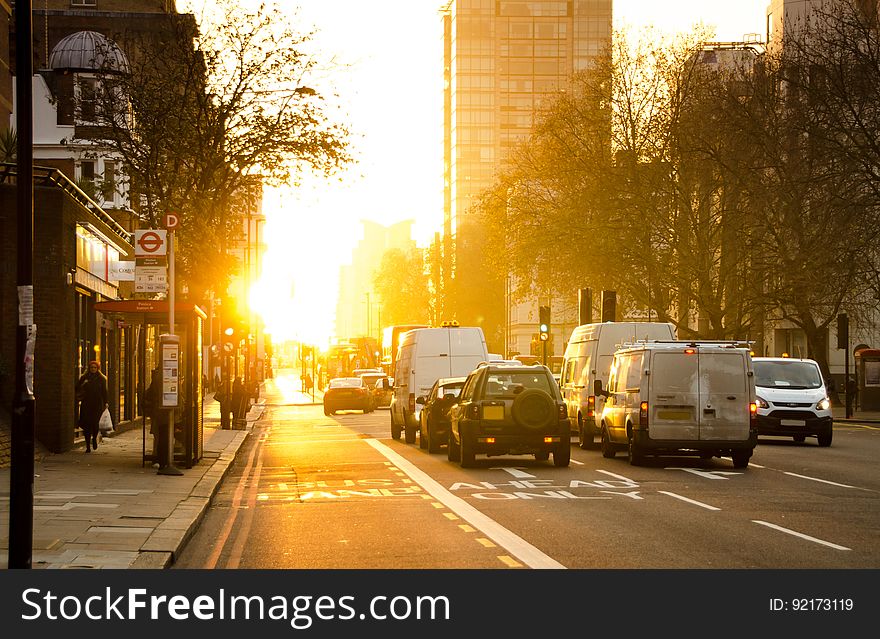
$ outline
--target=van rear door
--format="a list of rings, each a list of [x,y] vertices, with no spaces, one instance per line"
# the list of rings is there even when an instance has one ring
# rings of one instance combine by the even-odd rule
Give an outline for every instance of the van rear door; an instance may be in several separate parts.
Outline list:
[[[649,394],[649,435],[652,440],[673,440],[696,441],[700,439],[700,429],[699,412],[700,405],[699,368],[699,356],[696,349],[655,350],[650,367]]]
[[[723,440],[744,441],[749,438],[750,421],[749,408],[750,399],[747,354],[741,350],[706,349],[700,351],[700,440]]]

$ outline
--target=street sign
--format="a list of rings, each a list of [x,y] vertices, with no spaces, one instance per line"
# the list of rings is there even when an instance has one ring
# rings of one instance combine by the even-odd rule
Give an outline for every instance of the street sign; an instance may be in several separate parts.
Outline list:
[[[172,230],[176,229],[179,224],[179,218],[178,214],[169,212],[163,217],[163,221],[164,225],[167,230]]]
[[[163,266],[144,266],[136,265],[135,270],[135,292],[159,293],[167,291],[167,269]]]
[[[135,230],[135,257],[161,256],[166,255],[167,245],[167,231],[163,229],[149,229],[145,230]]]

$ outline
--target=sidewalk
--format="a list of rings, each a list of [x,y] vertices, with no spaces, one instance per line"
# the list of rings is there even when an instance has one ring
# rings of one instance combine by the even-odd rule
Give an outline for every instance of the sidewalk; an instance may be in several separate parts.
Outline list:
[[[82,445],[62,454],[51,454],[35,464],[32,568],[167,568],[197,527],[219,485],[256,420],[262,416],[265,400],[261,399],[250,408],[245,430],[220,430],[219,404],[209,395],[205,400],[203,412],[204,430],[202,459],[190,469],[182,469],[183,476],[158,475],[156,469],[142,462],[143,432],[140,425],[121,429],[103,440],[95,451],[86,455]],[[8,566],[10,467],[0,469],[0,569]]]
[[[851,418],[845,418],[845,407],[839,406],[832,406],[833,421],[837,423],[862,424],[880,424],[880,411],[853,410]]]

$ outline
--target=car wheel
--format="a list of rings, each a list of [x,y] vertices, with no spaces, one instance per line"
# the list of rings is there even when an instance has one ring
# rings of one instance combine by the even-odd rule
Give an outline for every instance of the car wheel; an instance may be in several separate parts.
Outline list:
[[[732,452],[732,459],[734,468],[747,468],[749,464],[749,460],[752,454],[752,450],[740,450]]]
[[[460,463],[462,468],[469,468],[475,466],[475,460],[474,443],[471,437],[461,434],[460,451]]]
[[[428,448],[428,443],[427,439],[425,435],[425,430],[420,426],[418,435],[419,441],[419,446],[422,450]]]
[[[630,465],[637,466],[642,466],[645,462],[645,458],[644,453],[640,447],[635,444],[633,435],[631,433],[628,438],[628,457]]]
[[[451,431],[448,436],[447,457],[449,461],[456,462],[460,461],[460,451],[459,444],[455,440],[454,436]]]
[[[603,425],[601,433],[601,451],[604,458],[614,458],[616,455],[616,447],[611,442],[607,430]]]
[[[411,444],[415,443],[416,439],[416,429],[406,424],[405,429],[405,441],[407,444]]]
[[[539,451],[534,454],[535,459],[538,461],[544,461],[548,460],[550,456],[550,452],[548,451]]]
[[[435,454],[440,452],[441,445],[438,439],[437,433],[434,430],[429,423],[427,427],[426,438],[426,445],[429,453]]]
[[[393,411],[390,418],[391,422],[391,432],[393,440],[400,440],[401,436],[401,427],[395,422]]]
[[[804,443],[806,439],[806,435],[793,435],[793,440],[798,443]]]
[[[571,451],[571,444],[570,439],[560,442],[553,451],[553,463],[555,467],[566,467],[570,465]]]
[[[827,432],[817,435],[818,443],[819,447],[827,447],[831,446],[833,434],[831,430],[827,431]]]

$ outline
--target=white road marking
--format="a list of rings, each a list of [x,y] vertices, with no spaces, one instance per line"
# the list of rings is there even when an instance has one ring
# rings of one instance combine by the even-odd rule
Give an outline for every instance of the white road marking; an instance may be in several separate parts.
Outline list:
[[[365,441],[407,474],[427,492],[431,494],[461,518],[479,530],[530,568],[543,569],[563,569],[566,567],[558,562],[490,518],[460,498],[450,493],[436,481],[386,445],[374,439],[366,439]]]
[[[813,537],[767,522],[759,520],[751,520],[755,523],[775,529],[809,541],[810,541],[836,549],[845,551],[852,550],[849,548],[845,547]]]
[[[570,458],[570,463],[578,465],[585,465],[585,463],[578,460],[572,458],[571,460]]]
[[[632,484],[636,484],[635,481],[627,477],[601,469],[597,469],[597,472],[603,473],[618,479]]]
[[[532,478],[536,478],[536,476],[526,472],[516,467],[492,467],[492,469],[499,469],[507,472],[513,476],[517,478],[522,478],[527,479]]]
[[[791,476],[824,483],[841,487],[852,488],[857,488],[853,486],[826,480],[816,478],[789,472],[785,472],[783,473]]]
[[[676,470],[680,470],[694,474],[708,479],[719,480],[726,480],[729,479],[723,475],[740,475],[744,473],[739,472],[716,470],[718,471],[709,471],[692,468],[674,467],[667,467],[667,469]]]
[[[664,494],[689,503],[711,510],[718,511],[722,509],[679,495],[671,492],[665,491],[658,491],[659,493]]]

